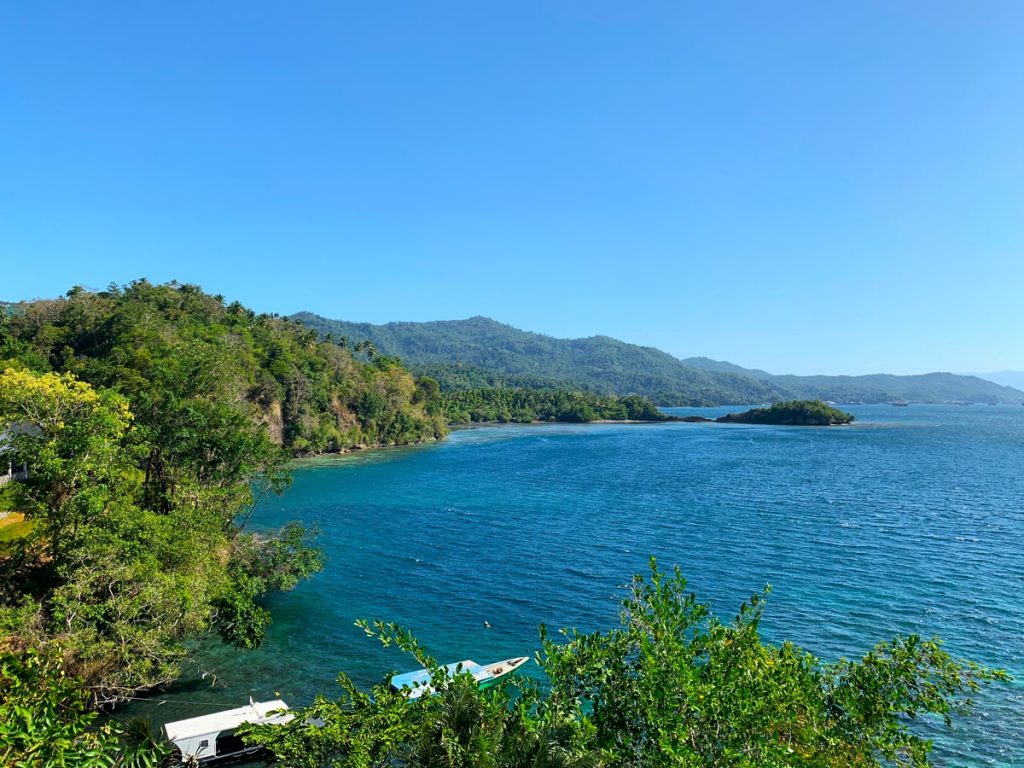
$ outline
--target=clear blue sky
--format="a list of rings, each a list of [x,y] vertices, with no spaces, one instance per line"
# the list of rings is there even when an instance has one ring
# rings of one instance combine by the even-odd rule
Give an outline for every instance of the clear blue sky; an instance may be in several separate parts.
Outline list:
[[[479,314],[557,336],[611,335],[685,356],[702,354],[782,373],[1024,369],[1024,2],[526,3],[11,2],[0,5],[0,298],[56,296],[75,284],[98,287],[139,277],[192,282],[263,311],[311,310],[333,317],[372,322],[458,318]]]

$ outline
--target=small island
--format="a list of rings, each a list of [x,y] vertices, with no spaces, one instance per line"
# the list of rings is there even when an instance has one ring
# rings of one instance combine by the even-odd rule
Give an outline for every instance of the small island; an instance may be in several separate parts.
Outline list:
[[[733,423],[810,426],[825,426],[851,424],[854,420],[854,415],[839,410],[820,400],[793,400],[775,403],[769,407],[755,408],[742,413],[727,414],[716,419],[720,423]]]

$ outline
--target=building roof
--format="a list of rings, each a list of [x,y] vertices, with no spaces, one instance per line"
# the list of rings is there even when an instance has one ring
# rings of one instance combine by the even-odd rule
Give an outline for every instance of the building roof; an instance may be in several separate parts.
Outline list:
[[[29,422],[12,422],[0,432],[0,453],[6,452],[11,449],[14,436],[22,434],[37,436],[43,433],[39,427]]]

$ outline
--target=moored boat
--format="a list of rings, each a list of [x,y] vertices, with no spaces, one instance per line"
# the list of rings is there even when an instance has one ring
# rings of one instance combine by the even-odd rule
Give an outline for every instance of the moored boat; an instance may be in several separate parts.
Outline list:
[[[481,689],[485,689],[494,685],[500,680],[518,669],[528,661],[528,657],[516,657],[485,665],[480,665],[470,659],[444,665],[443,669],[451,676],[462,673],[471,674]],[[393,676],[390,680],[391,687],[397,691],[407,689],[410,700],[435,693],[430,672],[426,669],[417,670]]]
[[[176,758],[185,766],[205,765],[256,754],[264,750],[262,746],[246,746],[234,731],[243,724],[284,724],[293,719],[286,703],[280,699],[263,702],[255,702],[250,699],[250,703],[242,707],[164,724],[162,730],[163,737],[173,745]]]

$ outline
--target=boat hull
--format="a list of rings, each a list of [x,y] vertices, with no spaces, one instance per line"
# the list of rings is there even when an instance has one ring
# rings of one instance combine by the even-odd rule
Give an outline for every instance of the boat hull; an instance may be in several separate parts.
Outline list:
[[[480,689],[490,688],[520,668],[528,661],[528,657],[515,657],[486,665],[480,665],[470,660],[445,665],[445,669],[451,674],[466,673],[473,675]],[[411,700],[427,695],[434,695],[436,691],[433,686],[429,671],[424,669],[391,677],[391,686],[395,691],[406,690]]]

